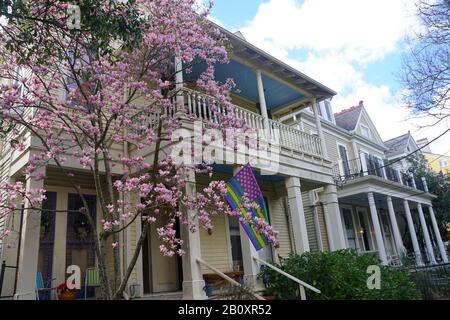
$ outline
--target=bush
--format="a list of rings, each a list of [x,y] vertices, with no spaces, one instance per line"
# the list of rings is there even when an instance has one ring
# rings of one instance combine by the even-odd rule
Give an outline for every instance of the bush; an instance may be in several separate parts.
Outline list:
[[[341,250],[332,252],[310,252],[300,255],[292,255],[288,258],[282,260],[279,268],[301,280],[321,290],[320,294],[306,289],[307,300],[354,300],[375,299],[380,300],[395,299],[420,299],[421,295],[409,277],[406,269],[381,266],[375,254],[366,254],[360,255],[354,250]],[[298,284],[269,268],[265,268],[260,275],[266,283],[268,295],[274,295],[279,299],[299,299],[299,289]],[[372,265],[378,265],[381,270],[381,289],[368,290],[367,283],[369,276],[366,269]]]

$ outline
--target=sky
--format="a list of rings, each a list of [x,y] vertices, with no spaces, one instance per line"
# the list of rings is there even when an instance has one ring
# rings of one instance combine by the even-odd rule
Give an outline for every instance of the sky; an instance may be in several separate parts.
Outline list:
[[[241,31],[246,40],[334,90],[339,93],[332,99],[332,105],[335,112],[357,105],[362,100],[381,136],[385,140],[410,132],[416,140],[422,138],[434,139],[450,126],[449,122],[430,127],[422,127],[430,122],[426,119],[413,118],[401,103],[402,85],[399,80],[402,63],[402,56],[406,53],[405,37],[412,35],[420,26],[415,13],[414,0],[228,0],[216,0],[211,15],[212,20],[232,31]],[[430,145],[433,152],[441,154],[450,154],[450,133]]]

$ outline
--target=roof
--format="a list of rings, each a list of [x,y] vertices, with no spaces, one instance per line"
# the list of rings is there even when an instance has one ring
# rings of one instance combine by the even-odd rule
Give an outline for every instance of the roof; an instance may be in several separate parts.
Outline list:
[[[290,83],[311,93],[318,98],[318,100],[329,98],[337,94],[338,93],[294,68],[276,58],[245,40],[242,33],[234,33],[210,21],[213,25],[223,32],[228,38],[232,42],[234,51],[239,52],[239,55],[251,60],[255,64],[263,66],[274,74]]]
[[[357,124],[360,117],[360,115],[363,109],[363,107],[360,103],[360,105],[352,107],[348,109],[343,110],[340,112],[334,114],[336,122],[336,125],[348,131],[352,131],[355,130]]]
[[[408,133],[394,138],[386,141],[384,142],[385,146],[390,150],[387,151],[387,155],[392,155],[402,153],[407,147],[411,136],[409,132]]]

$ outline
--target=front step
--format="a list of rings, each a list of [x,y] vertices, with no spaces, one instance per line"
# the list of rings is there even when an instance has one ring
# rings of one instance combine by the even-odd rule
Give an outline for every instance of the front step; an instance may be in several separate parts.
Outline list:
[[[178,291],[176,292],[157,293],[153,294],[146,294],[142,297],[134,299],[136,300],[182,300],[183,296],[183,292],[182,291]]]

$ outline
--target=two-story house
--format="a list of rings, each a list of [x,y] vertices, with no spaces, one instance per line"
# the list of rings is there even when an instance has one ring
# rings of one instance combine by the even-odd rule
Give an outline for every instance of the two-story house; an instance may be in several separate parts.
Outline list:
[[[220,81],[232,77],[239,88],[232,95],[236,117],[243,119],[249,127],[263,130],[271,137],[276,137],[272,143],[277,146],[276,172],[269,175],[262,172],[267,168],[258,163],[252,165],[268,207],[270,223],[279,233],[279,247],[256,251],[236,218],[220,216],[213,220],[214,229],[211,235],[203,230],[193,234],[182,227],[180,231],[186,253],[182,258],[169,258],[162,256],[159,250],[160,242],[156,230],[163,220],[152,226],[129,281],[129,285],[139,289],[138,295],[181,291],[184,298],[205,299],[205,281],[218,271],[240,276],[249,284],[254,284],[261,265],[256,258],[271,262],[294,253],[301,253],[311,250],[334,250],[346,247],[338,205],[337,190],[334,180],[333,163],[328,156],[326,140],[317,104],[336,95],[334,91],[247,42],[241,35],[224,30],[234,48],[229,64],[216,66],[216,76]],[[28,177],[25,182],[27,188],[45,188],[47,192],[42,214],[26,209],[1,220],[1,228],[10,230],[10,234],[2,240],[0,260],[11,268],[5,269],[0,295],[33,300],[37,273],[42,274],[45,282],[51,281],[54,286],[66,280],[66,266],[75,265],[80,267],[84,279],[87,268],[96,267],[96,258],[92,243],[83,238],[83,222],[74,214],[82,205],[79,198],[54,166],[48,164],[44,181]],[[209,110],[212,98],[196,90],[193,84],[200,71],[194,67],[189,74],[178,72],[180,87],[176,105],[180,108],[168,116],[179,117],[185,129],[192,129],[192,121],[215,122]],[[35,150],[39,148],[39,143],[30,132],[22,132],[30,138],[23,151],[12,151],[7,138],[2,142],[1,159],[1,180],[12,182],[23,178],[21,172]],[[69,157],[65,164],[69,170],[77,170],[77,180],[88,200],[91,212],[95,212],[98,231],[102,217],[90,172]],[[229,180],[242,164],[236,157],[231,162],[217,163],[212,177],[198,174],[189,181],[188,193],[203,188],[212,179]],[[300,109],[310,107],[313,132],[283,124],[274,117],[278,110],[288,108]],[[122,269],[132,258],[132,251],[141,233],[141,220],[137,220],[121,234],[119,244]],[[125,145],[117,145],[118,152],[124,150],[131,156],[139,155],[150,161],[154,155],[150,148],[139,150],[129,148]],[[322,189],[321,197],[326,200],[318,211],[309,203],[317,200],[310,191]],[[113,273],[112,254],[107,252],[108,271]],[[120,177],[122,166],[116,166],[113,173]],[[66,93],[61,91],[56,98],[65,99]],[[178,59],[174,65],[182,70]],[[246,157],[245,150],[237,150]],[[153,116],[149,115],[149,126]]]
[[[336,180],[339,186],[338,191],[339,206],[346,239],[346,247],[356,249],[361,252],[377,252],[380,260],[387,264],[399,264],[406,254],[414,256],[417,264],[434,263],[438,260],[448,263],[448,259],[433,211],[432,200],[436,197],[429,193],[425,180],[421,177],[415,177],[410,173],[407,158],[417,152],[419,148],[409,133],[393,139],[383,142],[362,101],[358,105],[334,114],[331,111],[330,101],[324,101],[319,104],[323,133],[329,157],[335,164]],[[314,120],[310,109],[296,111],[288,110],[280,115],[284,122],[315,135]],[[324,201],[320,197],[320,190],[318,190],[319,203]]]

